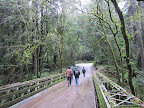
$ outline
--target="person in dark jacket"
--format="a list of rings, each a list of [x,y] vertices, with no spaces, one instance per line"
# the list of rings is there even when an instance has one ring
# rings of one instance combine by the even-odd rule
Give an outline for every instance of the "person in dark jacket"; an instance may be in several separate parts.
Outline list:
[[[86,71],[84,67],[83,67],[82,71],[85,78],[85,73]]]
[[[77,87],[79,84],[79,78],[80,72],[76,66],[76,70],[75,68],[74,73],[76,83]]]

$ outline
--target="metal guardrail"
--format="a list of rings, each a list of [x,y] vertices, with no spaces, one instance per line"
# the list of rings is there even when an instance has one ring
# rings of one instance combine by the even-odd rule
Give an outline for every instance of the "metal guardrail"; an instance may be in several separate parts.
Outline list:
[[[20,83],[16,83],[3,86],[0,87],[0,108],[6,108],[19,102],[39,92],[46,89],[59,82],[64,80],[66,77],[65,73],[60,74],[49,77],[41,78],[33,80]]]
[[[112,81],[97,71],[94,71],[93,73],[93,77],[95,88],[97,93],[96,93],[98,97],[99,103],[100,108],[140,108],[141,106],[142,101],[141,100],[137,98],[133,95],[129,93],[124,89],[123,88]]]

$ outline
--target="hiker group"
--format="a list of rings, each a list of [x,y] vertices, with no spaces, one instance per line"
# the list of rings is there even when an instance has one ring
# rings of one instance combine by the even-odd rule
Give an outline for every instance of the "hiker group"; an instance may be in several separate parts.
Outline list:
[[[80,71],[79,72],[78,67],[75,67],[75,70],[72,69],[72,66],[70,66],[69,69],[66,70],[67,80],[68,86],[72,85],[71,84],[72,78],[73,80],[73,74],[75,77],[76,85],[78,86],[79,85],[79,81]],[[84,78],[85,76],[86,71],[84,67],[83,67],[82,71],[83,73]]]

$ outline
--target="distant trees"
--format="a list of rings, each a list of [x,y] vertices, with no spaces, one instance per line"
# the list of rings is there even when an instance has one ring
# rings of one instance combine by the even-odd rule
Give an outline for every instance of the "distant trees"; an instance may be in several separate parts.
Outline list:
[[[65,42],[66,39],[64,38],[66,34],[64,33],[65,25],[64,23],[66,19],[64,10],[63,6],[68,6],[64,4],[64,1],[59,0],[53,1],[37,0],[39,1],[31,0],[16,0],[18,1],[12,0],[4,0],[6,1],[0,0],[0,11],[1,9],[0,24],[1,28],[0,29],[0,42],[1,40],[0,49],[1,53],[0,54],[0,68],[1,72],[0,79],[2,79],[0,84],[6,84],[35,78],[40,77],[41,73],[45,71],[52,70],[58,67],[60,67],[60,72],[62,72],[62,70],[63,62],[72,61],[73,62],[66,64],[65,62],[64,65],[65,65],[75,64],[71,55],[66,55],[70,57],[68,58],[70,59],[65,59],[63,57],[63,51],[68,52],[70,51],[70,49],[64,50],[65,44],[64,46]],[[63,8],[63,10],[60,9]]]
[[[92,60],[95,56],[90,53],[91,51],[89,43],[89,39],[87,37],[88,33],[86,29],[87,29],[89,22],[83,25],[87,20],[87,16],[81,14],[74,6],[78,6],[78,2],[74,1],[68,1],[56,0],[52,1],[46,0],[16,0],[18,1],[12,0],[0,0],[0,14],[1,12],[0,21],[0,27],[1,25],[0,32],[0,67],[1,73],[0,78],[1,80],[0,85],[5,84],[13,83],[15,82],[29,80],[35,78],[41,77],[42,72],[47,72],[59,68],[59,72],[63,72],[62,71],[63,66],[74,65],[76,60],[80,59],[83,60],[88,59],[86,60]],[[92,57],[89,59],[89,54]]]

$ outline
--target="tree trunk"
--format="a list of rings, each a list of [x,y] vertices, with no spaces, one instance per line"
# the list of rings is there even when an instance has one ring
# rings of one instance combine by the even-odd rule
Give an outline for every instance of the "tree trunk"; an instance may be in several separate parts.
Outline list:
[[[138,41],[137,39],[138,43],[138,45],[140,52],[141,59],[141,63],[142,71],[144,71],[144,57],[143,46],[142,35],[141,28],[141,24],[139,19],[140,19],[137,8],[136,3],[136,1],[135,0],[131,0],[131,2],[133,6],[132,5],[133,9],[131,12],[132,12],[132,16],[136,14],[137,14],[138,18],[136,19],[139,21],[133,21],[136,22],[134,26],[133,25],[135,37],[137,37]]]
[[[63,63],[63,54],[61,52],[60,57],[60,73],[62,73]]]
[[[129,72],[128,75],[128,80],[131,91],[133,95],[135,95],[135,91],[133,83],[132,84],[133,72],[132,67],[130,62],[129,49],[129,42],[126,32],[124,19],[121,11],[119,7],[117,2],[115,1],[117,0],[111,0],[111,2],[112,2],[114,6],[116,11],[117,11],[121,24],[121,30],[123,37],[125,41],[126,56],[125,57],[127,65],[128,71]]]
[[[40,73],[43,66],[42,59],[43,51],[42,53],[43,49],[43,45],[40,45],[39,50],[39,71]],[[43,7],[41,7],[41,42],[43,42],[43,37],[44,33],[43,26]]]
[[[38,54],[37,56],[37,50],[39,49],[36,48],[33,55],[33,73],[36,75],[34,76],[38,76],[38,69],[37,58]]]
[[[114,39],[118,48],[120,56],[121,66],[122,79],[122,85],[124,88],[124,73],[123,64],[123,60],[122,53],[120,47],[116,38],[116,36],[114,36]]]
[[[112,57],[113,58],[114,64],[115,65],[116,71],[117,72],[118,84],[120,84],[121,85],[121,82],[120,82],[119,66],[118,66],[117,60],[116,61],[115,55],[113,50],[111,44],[109,43],[108,37],[107,37],[106,31],[105,31],[104,24],[103,24],[102,19],[103,19],[103,17],[101,19],[99,18],[100,24],[101,24],[104,34],[104,37],[106,41],[110,50],[111,51]],[[99,6],[97,6],[97,13],[99,15],[99,11],[101,11]],[[98,10],[99,10],[99,11]],[[101,13],[100,13],[101,14]]]
[[[118,33],[118,25],[117,27],[116,22],[114,22],[111,11],[109,1],[104,0],[107,2],[109,10],[109,15],[112,22],[115,26],[115,32],[110,25],[111,24],[109,24],[111,32],[112,32],[114,39],[118,49],[120,57],[121,65],[122,81],[122,85],[124,88],[124,76],[123,65],[123,61],[122,52],[119,44],[117,40],[116,36]]]
[[[142,17],[141,23],[142,35],[143,45],[144,43],[144,17]],[[139,5],[140,5],[140,9],[142,12],[143,15],[144,13],[144,2],[140,2]]]
[[[59,45],[59,49],[60,57],[60,71],[58,72],[62,73],[63,63],[63,50],[64,42],[64,38],[63,33],[61,37],[63,37],[61,39],[61,43],[60,44],[62,45]]]
[[[119,68],[118,64],[116,60],[114,52],[110,43],[109,42],[108,38],[107,37],[106,30],[105,32],[104,26],[101,20],[100,22],[102,27],[105,37],[107,43],[111,52],[114,62],[115,67],[117,72],[118,84],[122,85],[121,84],[120,81]]]
[[[22,78],[24,66],[23,63],[22,63],[20,67],[20,73],[19,78],[19,82],[21,82],[23,78]]]
[[[59,34],[60,36],[61,34],[60,41],[59,49],[60,55],[60,73],[62,73],[63,63],[63,56],[64,42],[64,27],[65,21],[65,17],[64,13],[65,15],[65,11],[64,7],[63,7],[61,16],[59,17],[61,18],[60,21],[60,28],[61,26],[60,30],[61,28],[60,33],[58,30]],[[65,1],[64,0],[64,2],[65,2]],[[65,6],[65,3],[64,4]]]

